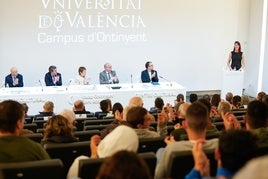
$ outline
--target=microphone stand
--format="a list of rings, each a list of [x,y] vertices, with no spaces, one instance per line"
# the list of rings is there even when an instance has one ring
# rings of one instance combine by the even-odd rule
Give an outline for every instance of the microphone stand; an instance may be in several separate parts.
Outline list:
[[[172,86],[172,82],[169,80],[161,76],[159,76],[160,78],[165,80],[166,81],[170,83],[170,86]]]
[[[73,80],[70,80],[67,85],[66,88],[66,92],[68,89],[68,88],[70,85],[72,81]]]
[[[133,82],[132,73],[131,76],[131,88],[133,88]]]
[[[41,87],[43,93],[43,86],[40,79],[39,78],[39,83]]]

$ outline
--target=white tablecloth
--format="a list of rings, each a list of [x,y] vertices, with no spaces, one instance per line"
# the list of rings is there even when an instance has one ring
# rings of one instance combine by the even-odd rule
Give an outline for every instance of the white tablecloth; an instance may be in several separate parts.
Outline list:
[[[109,98],[113,102],[111,103],[119,102],[125,107],[128,103],[130,98],[134,96],[140,96],[144,101],[144,107],[148,109],[154,105],[154,101],[156,97],[162,97],[165,103],[170,103],[173,105],[176,98],[177,94],[181,93],[186,95],[186,91],[184,87],[176,83],[167,83],[161,82],[160,85],[153,85],[149,83],[122,84],[106,85],[96,85],[78,86],[74,85],[70,86],[44,87],[34,87],[12,88],[0,88],[0,101],[8,99],[12,99],[21,102],[25,102],[29,106],[29,110],[28,114],[33,115],[38,114],[39,111],[42,111],[43,105],[46,101],[52,101],[55,107],[54,110],[55,113],[59,113],[63,108],[72,109],[73,102],[78,99],[82,99],[86,106],[86,110],[93,112],[100,111],[99,107],[99,103],[101,100]],[[111,89],[115,86],[120,86],[120,89]]]

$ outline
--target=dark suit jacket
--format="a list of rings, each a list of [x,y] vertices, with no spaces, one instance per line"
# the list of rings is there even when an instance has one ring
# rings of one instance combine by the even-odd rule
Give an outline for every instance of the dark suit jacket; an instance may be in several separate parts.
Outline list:
[[[153,70],[151,72],[152,75],[155,71],[156,75],[156,76],[151,79],[153,80],[150,80],[150,77],[147,70],[143,70],[145,71],[142,71],[141,75],[141,79],[143,83],[156,82],[158,82],[159,81],[157,73],[157,71]]]
[[[107,79],[107,74],[105,70],[103,71],[99,74],[99,80],[100,84],[110,84],[108,77]],[[119,80],[117,76],[115,71],[111,71],[111,73],[110,71],[111,77],[117,77],[117,78],[116,82],[114,79],[113,83],[119,83]]]
[[[23,87],[23,76],[20,74],[19,74],[15,77],[18,78],[18,84],[17,85],[13,85],[13,79],[11,75],[12,74],[10,74],[6,76],[5,79],[5,86],[8,84],[9,87]]]
[[[57,81],[55,85],[53,82],[53,80],[51,75],[50,72],[46,73],[45,78],[46,87],[47,86],[62,86],[62,81],[61,74],[59,73],[57,73],[57,76],[59,76],[59,80],[58,83]]]

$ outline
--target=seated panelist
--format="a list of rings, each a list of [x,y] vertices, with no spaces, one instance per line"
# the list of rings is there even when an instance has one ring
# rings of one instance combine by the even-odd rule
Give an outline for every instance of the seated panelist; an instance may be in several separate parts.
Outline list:
[[[159,81],[157,73],[157,71],[152,68],[154,68],[152,62],[149,61],[145,63],[145,68],[146,68],[145,70],[141,72],[141,79],[142,83],[158,82]]]
[[[99,74],[99,80],[100,84],[114,84],[119,83],[119,80],[116,74],[116,71],[114,71],[113,72],[112,67],[110,63],[106,63],[104,66],[104,70]]]
[[[57,70],[56,66],[53,65],[49,67],[49,71],[50,72],[46,73],[45,78],[45,82],[46,86],[62,86],[62,81],[61,74],[57,72]]]
[[[18,71],[16,67],[12,67],[10,70],[11,73],[5,77],[5,86],[8,87],[23,87],[23,77],[22,75],[18,73]]]

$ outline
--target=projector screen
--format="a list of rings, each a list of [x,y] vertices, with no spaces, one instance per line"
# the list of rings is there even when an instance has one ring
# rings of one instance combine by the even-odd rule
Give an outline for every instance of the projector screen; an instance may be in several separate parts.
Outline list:
[[[154,63],[154,69],[158,71],[158,75],[162,76],[168,80],[176,82],[186,87],[186,90],[217,90],[221,88],[222,69],[226,64],[228,53],[233,49],[233,43],[237,37],[237,28],[239,19],[235,18],[239,4],[231,0],[204,0],[200,1],[192,0],[61,0],[2,0],[0,4],[0,77],[3,81],[12,66],[16,66],[24,78],[24,86],[39,86],[38,80],[43,80],[50,65],[55,65],[62,75],[63,85],[67,85],[68,81],[78,75],[78,66],[85,66],[87,70],[87,76],[92,79],[91,83],[99,83],[98,75],[103,69],[103,65],[107,62],[111,62],[113,70],[116,70],[120,83],[128,83],[133,75],[133,82],[140,82],[140,75],[147,60]]]

